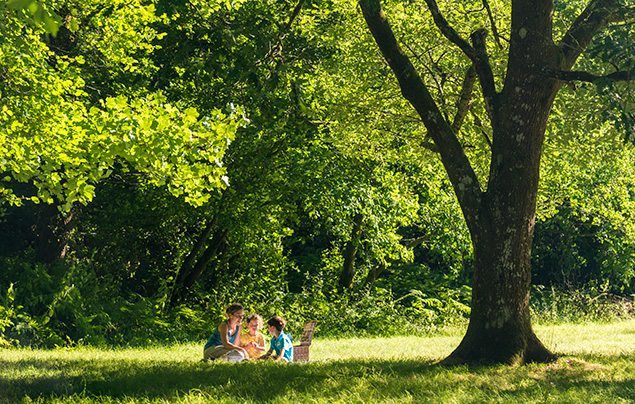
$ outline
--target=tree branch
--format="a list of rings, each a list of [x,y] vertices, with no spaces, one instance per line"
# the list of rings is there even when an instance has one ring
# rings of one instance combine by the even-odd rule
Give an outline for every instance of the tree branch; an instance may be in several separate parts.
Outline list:
[[[426,3],[431,13],[436,26],[438,27],[441,32],[448,40],[456,45],[469,57],[476,66],[478,57],[476,51],[470,46],[468,42],[459,35],[457,31],[452,28],[449,23],[441,13],[435,0],[425,0]]]
[[[439,153],[439,150],[435,143],[425,140],[420,143],[420,146],[435,153]]]
[[[496,123],[497,97],[493,73],[491,68],[486,50],[485,38],[488,32],[484,29],[479,29],[472,33],[470,37],[475,50],[478,56],[478,62],[475,66],[478,76],[485,102],[485,106],[489,117],[493,125]]]
[[[559,46],[564,58],[562,67],[565,69],[570,69],[580,55],[587,47],[596,33],[603,29],[615,16],[620,7],[619,0],[591,0],[583,12],[578,16],[564,36]]]
[[[492,148],[492,142],[478,115],[472,110],[470,111],[474,119],[474,122],[476,126],[480,129],[480,131],[489,147],[490,151]]]
[[[488,58],[485,45],[486,30],[480,29],[471,34],[472,46],[455,31],[441,13],[435,0],[425,0],[426,3],[433,17],[435,24],[446,38],[460,48],[473,63],[478,75],[490,119],[494,122],[495,104],[497,96],[493,74]]]
[[[476,79],[476,72],[473,64],[467,71],[464,78],[460,95],[456,107],[457,111],[452,124],[453,131],[458,134],[460,128],[469,109],[471,99],[473,92],[474,83]]]
[[[282,31],[282,38],[284,38],[290,29],[295,19],[296,19],[300,12],[302,7],[305,0],[299,0],[292,13],[289,20],[285,26]]]
[[[439,150],[441,159],[458,199],[469,227],[473,227],[477,219],[477,211],[480,205],[481,190],[478,179],[463,149],[450,125],[444,118],[424,83],[409,59],[400,48],[392,30],[381,8],[379,0],[360,0],[359,4],[368,27],[385,59],[391,68],[397,79],[403,95],[416,110],[427,129],[430,136]]]
[[[482,0],[482,3],[487,12],[491,27],[496,43],[499,49],[503,48],[499,38],[501,38],[498,32],[498,31],[492,11],[490,6],[488,0]]]
[[[305,1],[306,0],[299,0],[292,12],[288,21],[282,28],[279,32],[275,44],[271,46],[269,50],[262,60],[264,61],[274,57],[275,55],[279,55],[282,51],[282,45],[284,40],[286,36],[289,32],[291,28],[293,23],[299,14]]]
[[[402,243],[405,247],[409,248],[413,248],[421,244],[429,239],[429,235],[421,235],[421,236],[410,239],[402,239]]]

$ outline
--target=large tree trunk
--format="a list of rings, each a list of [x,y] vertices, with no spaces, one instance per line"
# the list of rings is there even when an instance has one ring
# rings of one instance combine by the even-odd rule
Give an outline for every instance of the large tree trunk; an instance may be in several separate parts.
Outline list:
[[[529,362],[545,362],[556,358],[540,341],[533,332],[530,320],[529,304],[530,270],[528,255],[529,246],[524,246],[525,253],[518,255],[510,253],[511,237],[504,237],[505,241],[496,236],[485,240],[481,240],[475,253],[476,265],[472,293],[472,308],[468,329],[461,343],[443,363],[449,364],[468,363],[498,363],[519,364]]]
[[[504,101],[498,112],[498,120],[495,126],[488,190],[483,196],[475,222],[472,226],[472,240],[476,264],[472,287],[472,309],[467,333],[458,348],[446,359],[446,363],[490,362],[503,363],[544,362],[556,358],[537,338],[531,327],[529,305],[531,278],[531,250],[535,218],[541,152],[549,113],[557,90],[557,82],[529,73],[522,75],[522,69],[528,69],[520,60],[510,57],[510,69],[515,69],[516,73],[505,85],[512,91],[503,91]],[[555,56],[547,54],[542,55],[542,60],[547,61]]]
[[[479,234],[473,238],[475,265],[472,287],[472,297],[470,321],[467,332],[459,346],[444,362],[448,364],[467,363],[506,363],[511,364],[548,361],[556,357],[538,340],[532,329],[530,319],[529,302],[531,279],[530,255],[533,224],[534,219],[533,214],[523,215],[496,217],[506,210],[514,210],[510,206],[488,205],[492,208],[484,207],[481,217],[482,221]],[[518,193],[526,190],[516,189]]]

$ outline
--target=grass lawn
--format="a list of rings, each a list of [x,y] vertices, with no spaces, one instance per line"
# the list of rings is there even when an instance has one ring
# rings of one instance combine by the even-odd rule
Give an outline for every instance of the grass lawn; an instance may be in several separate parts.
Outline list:
[[[409,337],[320,340],[318,334],[312,349],[313,362],[307,364],[281,365],[261,362],[236,364],[199,362],[202,346],[192,344],[150,348],[106,350],[89,348],[46,350],[0,350],[0,401],[107,402],[241,402],[264,401],[287,402],[494,402],[591,402],[614,403],[635,401],[635,319],[616,323],[538,326],[537,333],[549,347],[566,355],[553,364],[512,367],[500,366],[478,367],[440,367],[434,363],[445,356],[459,343],[463,329],[432,337]]]

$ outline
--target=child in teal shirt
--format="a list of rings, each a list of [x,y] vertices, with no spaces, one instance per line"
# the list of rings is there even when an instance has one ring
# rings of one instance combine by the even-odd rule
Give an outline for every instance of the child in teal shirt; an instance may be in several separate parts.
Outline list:
[[[271,358],[277,361],[293,362],[293,352],[292,339],[290,335],[283,332],[283,330],[286,324],[285,320],[278,316],[275,316],[270,318],[267,323],[269,332],[272,336],[270,348],[269,351],[260,359],[266,359]]]

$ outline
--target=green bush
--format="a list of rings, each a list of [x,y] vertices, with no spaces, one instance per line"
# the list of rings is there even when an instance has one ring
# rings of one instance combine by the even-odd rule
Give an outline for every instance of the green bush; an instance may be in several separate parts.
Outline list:
[[[534,284],[574,291],[578,289],[603,289],[608,283],[607,292],[622,294],[632,293],[635,289],[635,245],[618,225],[599,215],[584,213],[580,207],[575,208],[566,202],[553,217],[536,223],[532,255],[532,280]]]
[[[223,318],[225,305],[240,301],[249,313],[256,312],[266,317],[277,314],[286,317],[291,334],[299,338],[304,322],[318,319],[318,332],[321,337],[409,335],[427,334],[448,326],[464,325],[469,315],[470,287],[456,283],[452,278],[433,273],[427,266],[418,264],[408,265],[377,281],[376,286],[357,285],[350,291],[338,292],[333,274],[338,267],[336,262],[304,276],[303,287],[297,292],[289,293],[281,281],[287,268],[276,266],[285,259],[271,257],[271,270],[265,276],[250,268],[239,274],[231,273],[221,274],[216,287],[206,291],[198,289],[193,300],[170,309],[166,305],[170,279],[166,280],[156,289],[156,296],[149,297],[125,290],[123,283],[113,275],[96,273],[90,265],[79,263],[48,266],[28,263],[29,255],[2,260],[4,270],[0,276],[2,283],[0,307],[0,345],[43,347],[82,345],[113,346],[143,346],[148,344],[199,341],[206,338]],[[554,287],[535,286],[532,293],[531,307],[534,320],[543,323],[612,320],[634,316],[631,299],[611,295],[610,283],[606,282],[600,287],[572,290],[561,290]]]
[[[538,285],[533,287],[531,298],[532,319],[541,323],[550,323],[596,321],[612,321],[627,318],[632,318],[635,314],[632,298],[615,295],[607,292],[609,284],[605,284],[604,288],[600,289],[596,288],[563,291]]]

